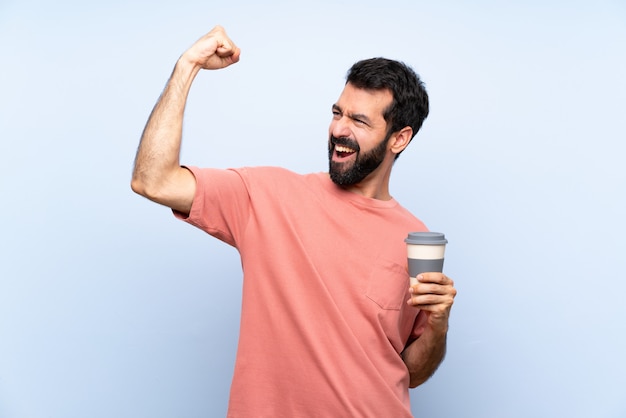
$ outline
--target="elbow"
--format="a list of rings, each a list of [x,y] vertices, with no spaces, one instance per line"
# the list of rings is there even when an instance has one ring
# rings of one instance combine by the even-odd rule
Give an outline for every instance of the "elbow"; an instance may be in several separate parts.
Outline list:
[[[155,187],[144,181],[140,178],[134,175],[130,184],[131,190],[137,194],[152,200],[156,197]]]
[[[133,192],[151,201],[174,208],[177,206],[171,206],[177,202],[172,201],[172,194],[168,192],[163,183],[150,181],[133,176],[130,185]]]
[[[132,191],[154,202],[171,208],[182,213],[189,213],[195,193],[195,181],[190,172],[184,169],[184,173],[189,173],[188,177],[181,177],[178,172],[168,175],[155,177],[142,175],[134,172],[130,184]]]
[[[131,190],[136,193],[143,196],[146,196],[146,188],[144,183],[135,176],[132,177],[130,184]]]

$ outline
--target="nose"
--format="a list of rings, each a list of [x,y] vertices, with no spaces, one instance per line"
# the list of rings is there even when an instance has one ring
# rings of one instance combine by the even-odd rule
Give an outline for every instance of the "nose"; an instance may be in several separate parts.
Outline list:
[[[332,121],[330,125],[329,130],[331,135],[338,138],[341,137],[351,137],[351,132],[350,128],[349,119],[343,116],[335,116]]]

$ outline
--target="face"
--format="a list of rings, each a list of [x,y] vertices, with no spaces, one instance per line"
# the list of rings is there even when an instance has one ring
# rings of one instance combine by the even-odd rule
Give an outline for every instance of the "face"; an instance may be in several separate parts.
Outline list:
[[[333,107],[333,118],[329,130],[329,171],[331,179],[337,184],[343,186],[358,184],[377,169],[384,160],[387,154],[387,144],[389,137],[387,133],[387,124],[383,117],[383,112],[392,102],[391,91],[368,91],[356,88],[347,83],[338,101]]]

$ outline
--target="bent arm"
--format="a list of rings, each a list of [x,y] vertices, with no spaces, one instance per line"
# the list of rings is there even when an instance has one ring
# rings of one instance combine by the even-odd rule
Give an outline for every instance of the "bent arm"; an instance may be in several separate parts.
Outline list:
[[[409,387],[414,388],[420,385],[430,378],[435,372],[445,357],[446,347],[447,332],[438,332],[428,327],[419,338],[406,347],[402,354],[402,357],[409,371],[410,379]]]
[[[441,273],[423,273],[417,276],[418,283],[410,287],[411,297],[407,303],[422,310],[421,314],[426,315],[425,327],[420,337],[408,345],[401,354],[410,375],[410,382],[409,387],[414,388],[428,380],[435,372],[445,357],[448,327],[450,311],[457,292],[454,286],[454,282],[448,277]]]
[[[194,79],[201,69],[221,69],[239,61],[240,51],[228,37],[222,27],[217,26],[201,38],[179,58],[164,90],[153,110],[144,129],[136,156],[131,185],[132,190],[147,198],[184,214],[189,214],[195,193],[196,184],[195,179],[190,171],[180,166],[179,160],[182,137],[182,129],[185,106]]]
[[[189,213],[195,192],[195,180],[192,174],[186,169],[180,166],[179,159],[182,137],[182,128],[184,111],[187,99],[193,80],[199,71],[199,67],[195,67],[181,58],[177,63],[165,88],[150,116],[142,135],[141,141],[136,155],[131,187],[135,192],[149,199],[185,214]]]

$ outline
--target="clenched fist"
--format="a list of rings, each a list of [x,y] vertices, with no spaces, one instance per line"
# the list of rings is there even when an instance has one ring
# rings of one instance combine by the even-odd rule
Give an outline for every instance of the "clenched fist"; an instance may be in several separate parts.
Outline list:
[[[211,70],[224,68],[239,61],[240,55],[240,50],[227,35],[223,27],[219,26],[215,26],[212,30],[194,43],[180,58],[195,66]]]

